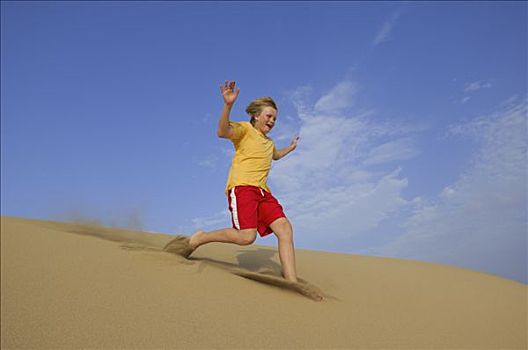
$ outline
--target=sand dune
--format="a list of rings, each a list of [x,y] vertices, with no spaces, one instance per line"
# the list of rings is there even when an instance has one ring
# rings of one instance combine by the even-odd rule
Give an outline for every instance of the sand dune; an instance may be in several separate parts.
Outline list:
[[[462,349],[527,349],[527,285],[483,273],[448,266],[393,259],[297,250],[297,262],[301,283],[293,284],[282,279],[276,249],[256,245],[244,247],[224,244],[212,244],[199,248],[188,260],[163,249],[175,236],[104,227],[92,224],[75,224],[1,217],[1,349],[34,348],[226,348],[274,348],[361,349],[365,348]],[[326,299],[318,303],[309,299],[314,289],[323,294]]]

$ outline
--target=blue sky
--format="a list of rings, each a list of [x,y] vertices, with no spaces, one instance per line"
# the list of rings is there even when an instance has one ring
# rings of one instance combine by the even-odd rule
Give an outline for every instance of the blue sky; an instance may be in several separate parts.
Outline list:
[[[230,226],[224,187],[234,147],[214,134],[223,102],[218,87],[223,80],[235,80],[242,91],[232,113],[232,120],[249,120],[243,111],[252,98],[271,95],[279,105],[278,124],[270,135],[279,147],[287,146],[294,135],[300,135],[298,150],[274,164],[268,183],[293,223],[297,248],[412,259],[456,265],[527,282],[526,253],[527,205],[527,2],[76,2],[2,2],[1,155],[2,215],[59,220],[94,218],[105,223],[167,233],[190,233],[198,228],[207,230]],[[258,240],[256,244],[277,245],[274,236]]]

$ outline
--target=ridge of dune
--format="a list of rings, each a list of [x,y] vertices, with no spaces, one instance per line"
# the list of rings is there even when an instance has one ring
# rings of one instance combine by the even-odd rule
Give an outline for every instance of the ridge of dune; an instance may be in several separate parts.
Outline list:
[[[1,221],[1,349],[32,348],[254,348],[378,348],[527,349],[527,285],[496,276],[450,266],[395,259],[301,250],[297,250],[297,262],[301,283],[295,286],[289,285],[280,277],[280,267],[276,249],[256,245],[245,247],[222,244],[212,244],[199,248],[188,260],[162,249],[175,236],[108,227],[86,223],[65,223],[2,216]],[[327,298],[322,302],[314,302],[300,294],[303,286],[319,288]]]

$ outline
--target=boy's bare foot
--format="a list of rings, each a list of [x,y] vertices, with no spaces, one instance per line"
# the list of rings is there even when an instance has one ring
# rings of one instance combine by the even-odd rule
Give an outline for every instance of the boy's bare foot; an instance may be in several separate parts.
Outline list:
[[[300,293],[315,301],[323,301],[324,299],[323,293],[316,287],[307,283],[295,283],[294,285],[294,289],[298,291]]]
[[[189,243],[190,247],[194,250],[200,245],[199,242],[199,236],[200,236],[205,232],[200,230],[201,231],[197,231],[190,236]]]
[[[174,253],[183,257],[187,258],[193,253],[194,249],[191,247],[189,237],[179,235],[166,244],[163,250],[167,252]]]

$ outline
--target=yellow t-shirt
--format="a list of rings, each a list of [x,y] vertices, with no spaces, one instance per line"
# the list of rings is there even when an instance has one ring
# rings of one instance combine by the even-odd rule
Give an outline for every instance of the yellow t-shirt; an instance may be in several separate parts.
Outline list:
[[[239,185],[250,185],[259,187],[271,193],[267,185],[267,179],[271,166],[273,156],[276,151],[273,141],[258,130],[254,128],[250,122],[229,122],[233,132],[230,139],[233,143],[235,148],[235,154],[233,158],[227,182],[226,193],[232,188]]]

